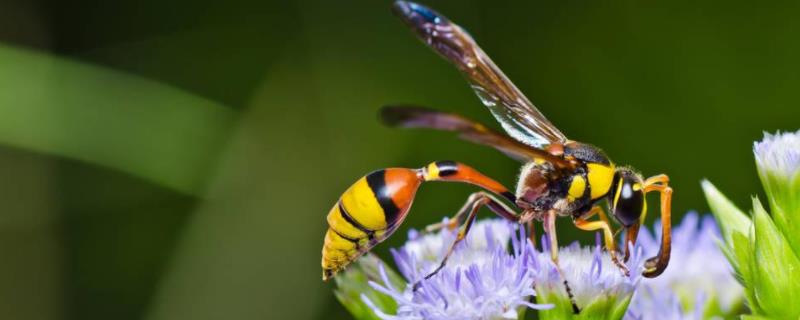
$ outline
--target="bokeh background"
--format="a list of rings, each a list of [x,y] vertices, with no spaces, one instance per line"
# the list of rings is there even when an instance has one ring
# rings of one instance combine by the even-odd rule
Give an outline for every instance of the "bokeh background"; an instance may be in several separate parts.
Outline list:
[[[0,258],[0,314],[9,319],[348,319],[332,295],[332,284],[321,282],[319,261],[327,211],[346,187],[372,169],[395,166],[418,167],[434,160],[454,159],[470,164],[513,187],[520,165],[493,150],[459,141],[448,133],[390,130],[376,122],[376,109],[386,103],[416,103],[461,113],[498,127],[456,71],[424,46],[389,12],[390,2],[373,0],[241,1],[99,1],[0,0]],[[578,1],[431,1],[427,3],[467,28],[507,74],[568,137],[602,146],[616,162],[631,165],[646,174],[669,173],[675,191],[674,210],[677,216],[689,210],[707,211],[698,182],[707,177],[734,199],[744,199],[758,190],[750,144],[766,131],[795,130],[800,126],[800,4],[757,3],[742,1],[674,1],[605,3]],[[376,250],[381,254],[402,242],[408,227],[421,227],[454,212],[474,187],[450,184],[426,184],[418,195],[414,209],[399,233]],[[592,239],[564,222],[559,228],[562,242]]]

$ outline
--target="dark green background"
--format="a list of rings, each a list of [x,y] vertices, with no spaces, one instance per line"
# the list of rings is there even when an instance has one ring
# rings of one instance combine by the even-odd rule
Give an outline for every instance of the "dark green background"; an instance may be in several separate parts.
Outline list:
[[[496,123],[454,69],[419,42],[389,13],[389,1],[61,1],[1,0],[0,5],[0,41],[154,81],[223,105],[232,115],[212,139],[190,139],[173,149],[212,145],[201,161],[197,192],[180,191],[132,173],[57,154],[41,153],[17,146],[0,148],[0,314],[9,319],[313,319],[348,318],[332,296],[332,285],[321,282],[319,261],[327,211],[347,186],[372,169],[394,166],[418,167],[434,160],[460,160],[513,187],[519,164],[490,149],[462,142],[445,133],[390,130],[376,122],[376,109],[386,103],[416,103],[462,113],[496,127]],[[750,145],[763,131],[796,130],[800,122],[800,19],[800,5],[725,1],[594,2],[584,1],[431,1],[427,3],[468,29],[511,79],[571,138],[602,146],[617,163],[629,164],[646,174],[668,173],[675,191],[674,212],[707,211],[698,182],[707,177],[742,206],[758,188]],[[453,212],[474,188],[450,184],[425,184],[404,227],[377,252],[402,243],[407,227],[421,227]],[[146,144],[162,139],[136,130],[113,130],[132,120],[111,103],[96,123],[115,123],[97,137],[125,133]],[[158,165],[169,161],[169,153],[139,152],[131,145],[135,159]],[[560,226],[562,242],[591,238],[564,223]],[[23,125],[35,132],[53,129],[35,119]],[[141,94],[133,87],[117,98],[123,102]],[[0,88],[0,95],[15,101],[17,93]],[[52,96],[49,108],[60,108],[58,96]],[[85,142],[105,151],[101,140]]]

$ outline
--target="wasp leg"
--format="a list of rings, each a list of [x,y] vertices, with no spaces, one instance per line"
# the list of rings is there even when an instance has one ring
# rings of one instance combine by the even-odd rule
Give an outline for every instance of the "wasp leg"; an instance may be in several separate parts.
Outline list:
[[[640,227],[640,222],[637,222],[632,225],[626,228],[626,234],[625,247],[623,261],[626,262],[630,259],[630,249],[635,245]],[[641,221],[644,219],[640,220]]]
[[[514,211],[488,193],[481,191],[471,194],[463,206],[459,211],[456,216],[468,215],[466,219],[461,226],[456,238],[450,246],[438,267],[433,271],[424,277],[424,279],[429,279],[439,272],[446,264],[448,259],[453,253],[457,244],[464,240],[470,230],[480,208],[485,206],[498,215],[506,219],[513,221],[518,221],[519,217]],[[422,282],[416,282],[413,288],[415,292]]]
[[[672,188],[668,186],[669,180],[668,176],[662,174],[648,178],[644,183],[644,193],[655,191],[660,193],[662,231],[661,240],[661,244],[658,255],[648,259],[645,263],[645,270],[642,274],[646,277],[651,278],[658,276],[665,270],[670,260],[671,248],[671,210]]]
[[[536,242],[537,241],[536,237],[535,222],[532,220],[526,223],[528,228],[528,235],[531,243],[534,249],[537,249]]]
[[[593,206],[591,210],[584,215],[573,220],[574,224],[580,229],[588,231],[603,230],[605,246],[610,255],[612,260],[622,272],[625,276],[629,276],[630,273],[628,269],[624,264],[620,262],[618,258],[613,234],[607,220],[606,222],[602,218],[605,214],[601,214],[601,220],[591,222],[586,220],[596,214],[603,212],[603,209],[598,206]]]
[[[462,218],[470,212],[465,206],[469,203],[469,199],[464,207],[463,207],[451,218],[445,221],[426,226],[425,231],[427,233],[434,232],[444,228],[452,230],[463,224]],[[495,209],[491,209],[498,215],[510,221],[519,221],[520,217],[514,211],[503,205],[503,207]],[[496,203],[502,205],[502,203],[487,193],[483,192],[487,197],[489,197]],[[477,192],[471,196],[471,197],[477,194],[482,192]],[[489,206],[493,206],[496,204],[486,204]],[[532,232],[532,223],[529,223]]]
[[[609,227],[612,226],[612,225],[608,217],[608,216],[602,208],[598,207],[598,208],[594,214],[597,214],[602,221],[606,223]],[[622,229],[623,228],[619,228],[618,230],[613,232],[613,239],[615,239],[618,234]],[[584,219],[587,219],[591,217],[591,215],[589,215],[584,217]]]
[[[562,279],[567,293],[572,305],[573,313],[576,314],[580,313],[580,309],[577,304],[568,282],[560,266],[558,258],[558,247],[555,223],[557,216],[556,210],[549,210],[546,217],[543,225],[545,233],[547,234],[550,248],[551,258],[555,265],[558,272]]]
[[[424,232],[427,233],[432,233],[445,228],[449,230],[453,230],[460,225],[460,221],[463,215],[464,211],[460,211],[455,215],[446,221],[444,221],[437,223],[431,224],[425,227]]]

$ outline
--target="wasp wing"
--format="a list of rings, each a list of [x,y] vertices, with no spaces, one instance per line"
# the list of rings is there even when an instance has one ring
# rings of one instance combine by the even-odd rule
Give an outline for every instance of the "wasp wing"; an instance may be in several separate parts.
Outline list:
[[[539,148],[555,143],[565,144],[568,139],[537,109],[503,73],[483,51],[466,31],[445,17],[430,9],[415,3],[396,0],[393,10],[415,33],[420,39],[446,59],[453,63],[468,79],[473,89],[510,136],[528,145]]]
[[[386,106],[380,110],[381,120],[386,124],[393,127],[410,128],[424,128],[458,132],[460,138],[472,142],[492,147],[521,162],[526,162],[537,159],[553,163],[557,167],[563,168],[569,166],[569,162],[560,157],[555,156],[543,150],[530,146],[489,128],[479,123],[459,115],[416,106]]]

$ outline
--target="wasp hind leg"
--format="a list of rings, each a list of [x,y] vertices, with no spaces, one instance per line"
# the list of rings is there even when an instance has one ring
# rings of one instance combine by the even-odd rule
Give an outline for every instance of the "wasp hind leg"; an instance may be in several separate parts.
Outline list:
[[[499,216],[510,221],[519,221],[520,217],[512,210],[499,201],[490,194],[483,192],[477,192],[472,194],[463,207],[452,217],[444,221],[426,226],[423,232],[430,233],[446,228],[452,230],[464,224],[462,221],[467,215],[467,219],[469,219],[468,215],[471,211],[467,209],[473,198],[482,193],[486,197],[490,198],[491,202],[495,203],[486,203],[490,208],[495,207],[492,210]],[[508,196],[506,196],[507,199],[514,200]]]
[[[609,253],[613,262],[622,272],[626,277],[630,275],[628,268],[620,261],[617,255],[616,244],[614,239],[614,235],[612,231],[607,217],[603,211],[603,209],[598,206],[594,206],[584,215],[573,220],[576,227],[583,230],[589,231],[602,230],[604,237],[604,244],[606,249]],[[601,219],[596,221],[586,221],[596,214],[600,214]]]
[[[458,244],[465,239],[470,230],[480,208],[485,206],[498,215],[508,220],[515,222],[519,220],[519,216],[510,208],[490,194],[482,191],[471,194],[468,199],[456,215],[450,221],[459,217],[466,215],[466,220],[462,223],[456,238],[451,244],[442,260],[437,268],[423,278],[426,280],[429,279],[443,269]],[[417,281],[413,286],[414,292],[419,288],[421,281]]]

